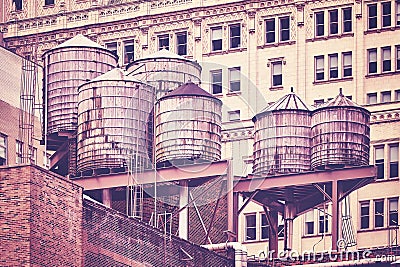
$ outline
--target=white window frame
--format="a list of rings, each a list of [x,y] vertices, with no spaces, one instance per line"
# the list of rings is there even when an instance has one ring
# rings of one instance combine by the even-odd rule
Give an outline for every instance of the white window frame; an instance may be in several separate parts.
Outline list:
[[[389,198],[388,201],[388,226],[391,227],[398,227],[399,223],[399,198],[397,197],[395,198]],[[392,221],[391,218],[392,213],[393,215],[394,213],[397,218],[397,220],[396,221]],[[395,204],[392,204],[393,203]]]
[[[242,38],[241,35],[241,25],[240,23],[237,23],[229,25],[229,48],[232,49],[237,49],[241,47]],[[239,28],[239,35],[232,36],[232,28]],[[238,46],[233,47],[233,40],[238,38],[239,39]]]
[[[268,223],[268,219],[265,213],[263,212],[261,213],[260,214],[260,219],[259,217],[260,227],[259,240],[267,240],[269,239],[269,235],[270,225]],[[268,233],[268,237],[264,238],[263,237],[263,232],[264,228],[266,228]],[[263,225],[263,220],[264,216],[267,223],[267,225]]]
[[[378,29],[378,7],[377,3],[372,3],[374,4],[368,4],[367,7],[367,26],[368,30]],[[376,15],[372,16],[371,17],[370,11],[370,7],[371,7],[374,6],[376,10]],[[373,20],[375,21],[375,27],[371,27],[371,25],[370,21]]]
[[[290,41],[291,37],[290,39],[290,16],[280,16],[282,17],[278,17],[278,24],[279,30],[278,28],[279,34],[279,42],[285,42]],[[283,20],[288,20],[288,26],[287,28],[283,28],[282,25]],[[288,36],[287,39],[284,40],[283,35],[283,31],[287,31],[288,32],[287,35]]]
[[[344,8],[343,8],[341,13],[342,15],[342,32],[345,33],[349,33],[353,32],[353,18],[352,20],[353,15],[353,11],[352,7],[346,7]],[[344,16],[346,10],[350,10],[350,18],[347,20],[345,20],[345,14]],[[350,30],[346,30],[346,23],[350,23]]]
[[[320,37],[325,35],[325,12],[323,11],[318,11],[314,13],[315,19],[315,27],[314,25],[315,33],[315,37]],[[322,15],[322,22],[318,23],[318,19],[319,15]],[[319,33],[319,29],[322,29],[322,33]]]
[[[16,140],[16,164],[21,164],[23,160],[23,145],[24,145],[22,141]]]
[[[340,31],[339,30],[339,10],[337,9],[330,9],[332,10],[328,10],[328,16],[329,24],[328,22],[329,28],[328,32],[329,34],[330,35],[338,35]],[[334,12],[336,12],[336,22],[332,22],[331,15]],[[336,25],[336,33],[332,33],[331,28],[335,23]]]
[[[368,49],[367,52],[367,60],[368,64],[367,66],[368,70],[368,74],[377,74],[378,72],[378,66],[377,49],[375,48],[371,49]],[[371,64],[374,63],[376,71],[375,72],[371,72],[370,64]],[[372,58],[372,54],[375,54],[373,61]]]
[[[0,133],[0,139],[4,140],[4,142],[1,142],[0,145],[0,150],[4,150],[4,158],[2,157],[0,157],[4,159],[4,164],[1,166],[6,166],[8,163],[8,148],[7,150],[8,145],[7,140],[8,142],[7,137],[7,136],[3,134]]]
[[[210,80],[211,90],[212,94],[214,94],[218,95],[223,93],[223,74],[222,69],[217,69],[215,70],[211,70],[210,73]],[[214,75],[216,74],[220,74],[221,80],[220,82],[215,82],[214,79]],[[221,89],[220,88],[221,92],[214,92],[214,84],[217,85],[219,85]]]
[[[371,225],[371,207],[369,199],[368,201],[360,201],[359,204],[359,210],[360,218],[359,229],[361,230],[365,230],[370,229]],[[368,219],[368,225],[367,227],[363,227],[362,223],[362,219],[363,217],[367,217]],[[364,207],[368,207],[368,214],[366,215],[362,215],[362,208]]]
[[[124,59],[124,64],[128,64],[134,61],[134,40],[127,40],[123,42],[124,46],[124,56],[123,61]],[[127,51],[127,47],[128,48],[132,47],[132,51]]]
[[[282,60],[279,60],[271,62],[271,86],[272,88],[281,87],[283,86],[283,62]],[[275,78],[279,78],[280,76],[280,83],[274,84],[275,82]],[[277,66],[280,66],[280,73],[279,71],[279,67]]]
[[[239,67],[228,68],[229,74],[229,92],[234,93],[240,92],[241,90],[241,68]],[[238,83],[238,91],[237,89],[233,90],[234,85],[236,85],[236,87]],[[234,77],[237,75],[238,75],[238,77]]]
[[[332,54],[328,55],[329,69],[329,79],[338,79],[339,77],[339,57],[337,53]],[[336,77],[332,77],[331,73],[332,71],[336,71]],[[336,65],[334,65],[334,64],[336,60]]]
[[[319,56],[315,56],[314,59],[315,72],[314,73],[315,77],[315,81],[323,81],[325,80],[325,76],[324,65],[325,64],[324,55],[317,55]],[[322,78],[320,79],[318,79],[318,74],[322,74]],[[321,65],[321,61],[319,64],[319,60],[323,61],[322,62],[322,67],[318,65]]]
[[[187,31],[184,31],[176,33],[176,50],[177,54],[183,56],[187,55],[187,47],[188,41],[187,37],[188,37]],[[179,36],[185,36],[186,42],[184,43],[179,43]],[[184,49],[185,53],[180,53],[180,47],[184,47]]]
[[[374,200],[373,201],[373,207],[374,215],[373,220],[374,218],[374,223],[373,225],[375,229],[379,229],[385,227],[385,203],[384,199],[376,199]],[[382,203],[382,213],[377,213],[376,206],[377,202]],[[377,216],[383,217],[382,218],[382,226],[377,226]]]
[[[215,26],[217,27],[212,27],[210,33],[211,31],[211,52],[213,52],[222,51],[223,49],[223,27],[221,26]],[[214,46],[214,42],[216,42],[220,43],[220,49],[215,49]],[[218,34],[216,34],[219,30],[220,34],[216,35]],[[220,35],[220,38],[219,36]]]
[[[305,236],[310,235],[315,235],[315,210],[313,209],[308,211],[304,214],[304,234]],[[308,224],[312,223],[312,233],[308,233],[308,228],[309,230]]]
[[[170,50],[171,44],[170,39],[170,35],[168,34],[161,34],[157,36],[158,46],[158,50],[163,50],[161,49]],[[166,40],[167,40],[168,46],[165,46],[165,45],[161,43],[165,41]]]
[[[391,60],[391,47],[389,46],[385,47],[382,47],[381,50],[382,64],[381,69],[382,67],[382,72],[390,72],[392,71]],[[389,67],[390,68],[385,70],[385,62],[388,62]]]
[[[353,76],[352,59],[352,52],[350,51],[348,52],[343,52],[342,55],[342,77],[344,78],[351,77]],[[348,65],[346,62],[346,57],[350,57],[350,62]],[[351,74],[349,75],[347,75],[345,74],[346,70],[350,70]]]
[[[382,28],[392,27],[392,6],[391,1],[385,1],[387,2],[382,2],[381,5],[382,15],[381,22]],[[390,9],[390,13],[389,13],[385,15],[384,12],[384,6],[387,5],[388,5]],[[389,23],[388,25],[384,25],[385,17],[389,17]]]
[[[244,241],[257,241],[257,214],[255,213],[248,213],[250,214],[245,214],[244,217],[245,222],[243,223],[245,224],[244,231]],[[248,226],[247,217],[249,217],[250,216],[254,216],[255,218],[255,225],[253,226]],[[254,239],[249,239],[247,235],[247,233],[248,229],[254,229],[255,232]]]
[[[378,102],[378,100],[377,93],[367,93],[367,104],[377,104]],[[374,101],[372,101],[370,100],[374,99]]]
[[[117,56],[118,56],[118,44],[115,40],[114,42],[109,42],[105,44],[105,45],[107,49],[108,50],[113,54]],[[114,48],[115,46],[115,50]]]

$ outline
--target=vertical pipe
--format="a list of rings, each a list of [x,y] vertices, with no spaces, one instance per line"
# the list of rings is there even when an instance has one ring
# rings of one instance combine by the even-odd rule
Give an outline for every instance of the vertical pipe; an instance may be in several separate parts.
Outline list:
[[[179,217],[179,237],[188,241],[189,216],[188,210],[189,192],[188,181],[186,180],[184,181],[180,181],[179,194],[179,207],[184,209],[180,210]]]
[[[332,183],[332,250],[337,250],[338,248],[339,231],[338,226],[339,228],[339,220],[338,191],[339,190],[338,185],[338,181],[334,180]],[[325,222],[325,217],[324,220]]]
[[[228,231],[231,233],[235,233],[234,218],[235,220],[234,203],[233,182],[232,160],[228,160],[227,163],[227,186],[227,199],[228,219]]]

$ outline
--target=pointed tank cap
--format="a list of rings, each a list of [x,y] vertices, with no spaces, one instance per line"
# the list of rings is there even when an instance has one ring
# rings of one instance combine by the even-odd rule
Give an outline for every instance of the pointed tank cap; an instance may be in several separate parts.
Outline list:
[[[206,97],[211,98],[218,101],[222,103],[222,101],[206,91],[201,88],[197,85],[190,81],[186,83],[173,90],[173,91],[166,95],[160,98],[160,100],[166,98],[178,96],[195,96]]]
[[[345,96],[343,94],[342,88],[340,88],[339,91],[339,95],[338,95],[333,99],[329,101],[325,104],[318,108],[318,109],[322,108],[331,107],[342,107],[346,106],[362,108],[362,107],[351,100]]]
[[[310,109],[301,99],[301,98],[294,93],[293,87],[291,87],[291,92],[288,94],[284,96],[271,105],[268,106],[261,111],[252,118],[253,122],[255,122],[258,118],[258,117],[263,115],[266,113],[283,110],[299,110],[310,111]]]
[[[96,48],[105,49],[105,48],[81,34],[79,34],[74,37],[55,47],[54,49],[68,47],[89,47]]]
[[[141,59],[147,59],[164,58],[172,58],[176,59],[187,60],[187,59],[181,56],[170,51],[165,49],[162,49],[154,53],[144,57]]]
[[[80,87],[84,85],[89,84],[94,82],[103,81],[127,81],[145,84],[147,85],[146,83],[133,77],[129,76],[127,76],[123,70],[119,68],[115,68],[111,70],[79,86]]]

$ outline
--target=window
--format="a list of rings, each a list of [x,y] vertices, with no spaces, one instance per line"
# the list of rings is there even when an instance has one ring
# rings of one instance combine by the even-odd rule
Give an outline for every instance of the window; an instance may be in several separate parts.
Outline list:
[[[54,5],[54,0],[45,0],[45,5]]]
[[[164,49],[169,50],[170,46],[169,48],[169,34],[166,34],[158,36],[158,49],[160,50]]]
[[[384,103],[391,102],[391,91],[383,91],[385,92],[381,92],[381,102]]]
[[[320,211],[319,218],[319,233],[327,233],[329,228],[329,223],[328,225],[329,219],[328,214],[327,214],[322,211]]]
[[[349,8],[345,8],[342,10],[343,14],[343,32],[352,32],[352,9],[351,7]]]
[[[324,56],[316,56],[315,59],[315,81],[324,80]]]
[[[338,78],[338,54],[331,54],[333,55],[329,55],[329,79]]]
[[[110,51],[115,55],[117,56],[118,55],[117,50],[117,43],[115,42],[110,43],[106,44],[106,48]]]
[[[23,163],[22,160],[23,160],[22,156],[23,158],[23,142],[16,140],[16,163],[18,164]]]
[[[48,153],[47,152],[43,152],[43,167],[48,168],[50,167],[50,159],[51,155]]]
[[[129,64],[127,63],[133,62],[134,58],[134,41],[126,41],[124,44],[124,64]]]
[[[360,229],[368,229],[369,227],[369,214],[370,210],[369,201],[368,202],[364,202],[360,203]]]
[[[241,47],[241,28],[240,24],[229,25],[230,39],[230,48],[237,48]]]
[[[377,93],[371,93],[367,94],[367,104],[376,104],[377,102]]]
[[[264,240],[269,238],[269,227],[270,229],[266,215],[267,214],[263,214],[265,213],[261,214],[261,240]]]
[[[275,19],[273,18],[271,19],[267,19],[266,22],[266,43],[274,43],[275,41]]]
[[[15,5],[15,10],[17,11],[22,10],[22,6],[23,6],[22,0],[13,0],[13,4]]]
[[[396,70],[400,70],[400,46],[396,46]]]
[[[391,71],[391,47],[385,47],[383,48],[382,49],[382,72]]]
[[[386,2],[382,3],[382,27],[390,27],[391,25],[391,2]]]
[[[324,34],[324,12],[322,11],[320,12],[315,13],[315,24],[316,30],[315,35],[318,36],[323,36]]]
[[[351,77],[352,75],[352,53],[350,52],[345,52],[347,53],[343,53],[343,77]]]
[[[7,137],[4,135],[0,134],[0,166],[3,166],[7,164]]]
[[[273,87],[278,86],[282,86],[282,62],[280,61],[276,62],[273,62],[272,65],[272,85]]]
[[[376,147],[375,150],[375,164],[377,168],[377,179],[383,179],[384,177],[384,147]]]
[[[29,156],[31,163],[36,164],[37,162],[37,148],[33,147],[34,146],[29,146]]]
[[[216,71],[211,71],[211,77],[212,93],[215,94],[221,94],[222,92],[222,70],[214,70]]]
[[[399,146],[398,144],[394,144],[389,146],[390,154],[390,172],[389,177],[391,178],[398,177],[398,173],[399,157]]]
[[[377,4],[372,4],[368,5],[368,29],[373,29],[377,28]]]
[[[178,33],[176,34],[177,40],[177,54],[180,55],[187,55],[187,32],[181,32],[183,33]]]
[[[371,49],[369,50],[368,51],[368,73],[370,74],[377,73],[377,50],[375,49]]]
[[[218,51],[222,50],[222,27],[211,28],[212,42],[212,51]]]
[[[338,34],[338,10],[336,9],[334,10],[329,11],[329,34],[333,35],[334,34]]]
[[[305,214],[305,235],[310,235],[314,234],[314,210],[315,209],[311,210],[306,213]]]
[[[236,121],[240,120],[240,110],[237,110],[233,111],[229,111],[228,114],[228,120],[231,121]]]
[[[256,214],[247,214],[249,215],[245,215],[245,240],[248,241],[252,240],[256,240]]]
[[[374,226],[375,228],[384,226],[384,200],[375,200],[374,203]]]
[[[395,99],[396,101],[400,101],[400,90],[396,90],[395,93]]]
[[[284,17],[279,18],[280,36],[279,40],[282,41],[288,41],[290,38],[290,29],[289,27],[290,21],[288,16]]]
[[[400,1],[396,1],[395,3],[396,9],[396,19],[395,17],[396,21],[396,25],[399,26],[400,26]]]
[[[241,88],[240,87],[240,67],[237,67],[229,69],[229,91],[232,92],[239,92]]]
[[[388,205],[389,207],[389,226],[396,226],[399,224],[398,217],[398,198],[393,198],[395,199],[389,199]]]

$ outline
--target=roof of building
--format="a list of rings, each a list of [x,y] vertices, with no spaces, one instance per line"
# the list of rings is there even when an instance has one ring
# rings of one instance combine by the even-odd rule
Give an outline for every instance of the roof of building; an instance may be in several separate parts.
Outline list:
[[[198,96],[211,98],[220,101],[220,100],[211,94],[201,88],[197,85],[192,82],[188,82],[184,84],[173,90],[173,91],[166,95],[160,98],[160,99],[178,96]]]
[[[79,34],[74,37],[55,47],[54,49],[58,48],[71,47],[89,47],[105,49],[105,48],[81,34]]]

